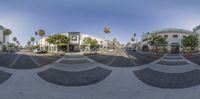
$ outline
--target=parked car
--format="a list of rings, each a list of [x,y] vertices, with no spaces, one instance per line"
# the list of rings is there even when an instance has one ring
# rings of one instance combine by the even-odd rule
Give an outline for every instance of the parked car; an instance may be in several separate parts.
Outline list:
[[[106,51],[111,52],[114,51],[112,50],[114,49],[110,49]]]
[[[39,54],[47,53],[47,50],[37,49],[36,49],[32,51],[36,53]]]
[[[32,51],[36,53],[39,52],[40,50],[41,49],[36,49]]]

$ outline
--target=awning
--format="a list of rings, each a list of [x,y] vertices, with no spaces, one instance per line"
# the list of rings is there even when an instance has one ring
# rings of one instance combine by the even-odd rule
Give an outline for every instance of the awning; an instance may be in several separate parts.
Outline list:
[[[180,47],[180,44],[178,43],[172,43],[169,45],[177,45],[175,46],[179,45]]]

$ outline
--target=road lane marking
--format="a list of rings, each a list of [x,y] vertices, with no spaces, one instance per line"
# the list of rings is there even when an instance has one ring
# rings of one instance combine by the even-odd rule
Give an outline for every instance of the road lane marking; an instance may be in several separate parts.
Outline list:
[[[127,55],[129,56],[129,59],[133,65],[137,66],[138,64],[134,62],[138,61],[139,60],[135,57],[131,55]]]
[[[14,65],[20,57],[22,55],[17,54],[17,56],[13,62],[11,63],[9,67],[13,67]]]
[[[136,56],[130,55],[130,59],[131,58],[134,60],[138,60],[138,58],[134,57]]]
[[[32,61],[38,66],[43,66],[38,62],[31,56],[29,56]]]
[[[113,63],[114,63],[114,61],[119,57],[117,56],[116,56],[107,64],[110,65]]]
[[[129,58],[129,59],[133,65],[137,66],[138,64],[135,62],[138,61],[138,58],[132,55],[128,52],[126,50],[126,53]]]

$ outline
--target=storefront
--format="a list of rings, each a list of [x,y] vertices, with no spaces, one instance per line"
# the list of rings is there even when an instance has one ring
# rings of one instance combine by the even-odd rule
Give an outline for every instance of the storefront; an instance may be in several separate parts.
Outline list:
[[[80,50],[80,32],[68,32],[68,37],[70,38],[69,51],[70,52],[79,52]]]
[[[170,45],[170,49],[171,53],[175,54],[180,53],[180,44],[178,43],[171,43]]]

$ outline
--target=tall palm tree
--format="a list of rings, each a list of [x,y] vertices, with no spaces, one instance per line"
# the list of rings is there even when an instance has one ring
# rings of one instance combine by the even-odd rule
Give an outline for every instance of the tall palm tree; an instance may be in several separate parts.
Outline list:
[[[30,47],[31,41],[28,41],[27,43],[28,47]]]
[[[31,39],[30,39],[33,45],[34,45],[35,37],[31,37]]]
[[[13,42],[16,43],[17,39],[16,37],[13,37]]]
[[[16,43],[18,44],[19,42],[17,39]]]
[[[106,49],[108,49],[108,34],[111,33],[111,29],[107,26],[105,27],[104,28],[104,32],[106,35],[106,41],[107,39],[106,44]]]
[[[39,35],[41,38],[41,42],[40,46],[42,47],[42,39],[45,34],[45,31],[43,29],[39,29],[35,34],[35,35]]]
[[[117,49],[116,48],[118,42],[117,38],[113,38],[112,43],[113,41],[113,49]]]
[[[4,36],[4,41],[6,44],[5,40],[5,36],[8,36],[8,42],[9,40],[9,35],[13,34],[11,33],[13,32],[9,29],[5,29],[3,32]]]

